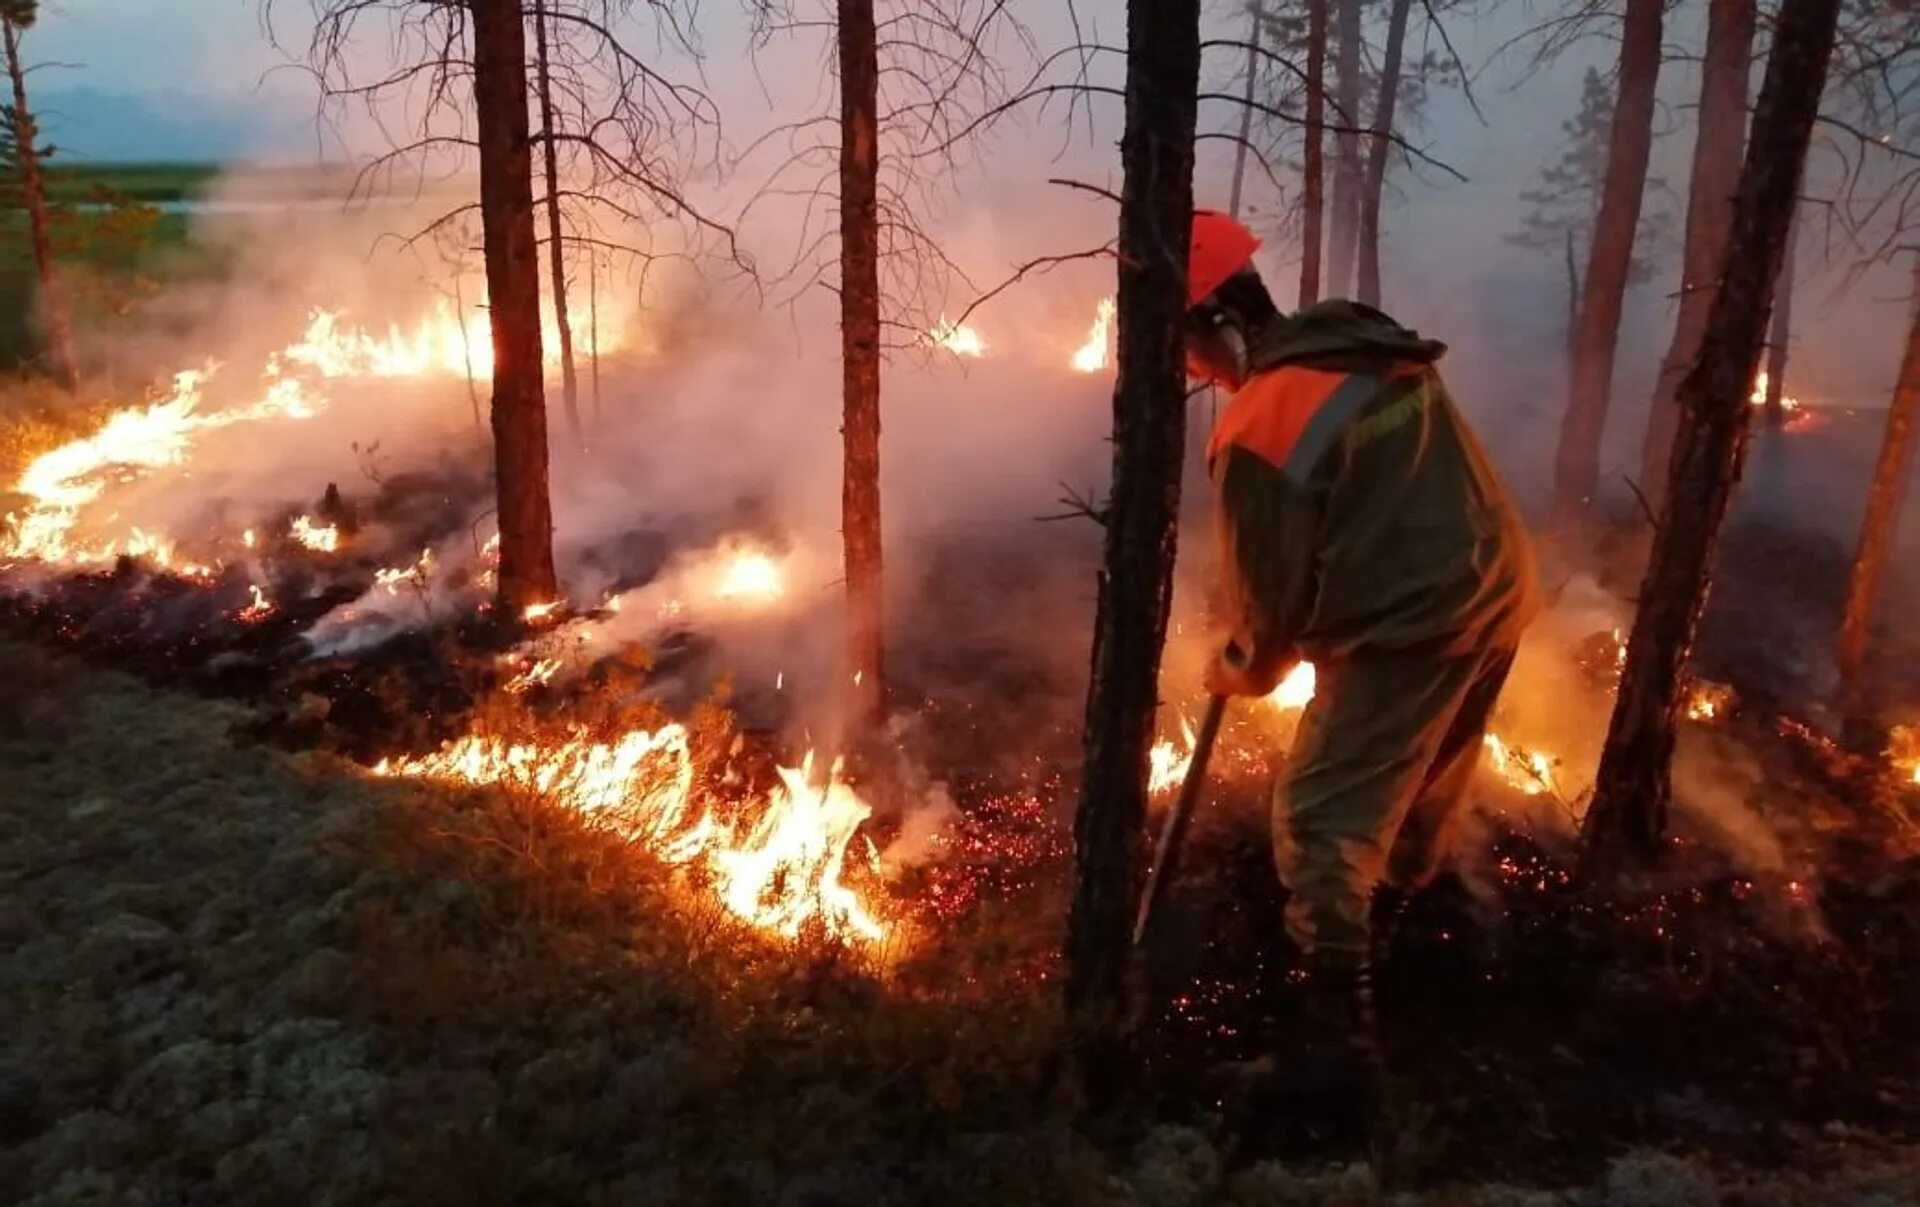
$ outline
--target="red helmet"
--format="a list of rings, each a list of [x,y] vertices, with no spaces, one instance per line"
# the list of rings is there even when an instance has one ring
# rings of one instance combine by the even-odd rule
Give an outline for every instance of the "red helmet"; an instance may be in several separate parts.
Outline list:
[[[1195,209],[1192,222],[1189,267],[1189,307],[1197,305],[1228,279],[1251,263],[1254,252],[1261,244],[1260,239],[1234,218],[1214,210]]]

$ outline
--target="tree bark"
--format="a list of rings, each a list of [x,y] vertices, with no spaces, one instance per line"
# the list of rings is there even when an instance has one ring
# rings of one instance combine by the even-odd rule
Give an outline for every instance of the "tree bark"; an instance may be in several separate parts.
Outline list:
[[[877,185],[878,60],[873,0],[836,0],[841,96],[840,214],[844,472],[843,483],[843,536],[848,609],[848,655],[856,715],[871,721],[884,709],[882,533],[880,491],[880,336]]]
[[[1743,463],[1750,414],[1749,395],[1775,282],[1782,265],[1796,196],[1834,42],[1840,0],[1783,0],[1735,200],[1734,215],[1699,357],[1683,379],[1678,393],[1682,417],[1671,461],[1667,494],[1642,587],[1591,808],[1583,824],[1590,854],[1603,864],[1654,854],[1664,838],[1671,787],[1671,760],[1682,679],[1708,589],[1710,557]]]
[[[559,598],[553,559],[540,306],[540,265],[535,228],[524,16],[521,0],[467,0],[472,17],[473,80],[479,159],[482,224],[493,353],[493,393],[491,405],[500,542],[498,601],[507,618],[519,617],[528,606]]]
[[[1768,426],[1777,429],[1785,423],[1784,389],[1789,359],[1796,271],[1798,217],[1790,228],[1785,258],[1778,283],[1768,344],[1767,368],[1768,378],[1763,401],[1763,413]]]
[[[589,352],[591,395],[595,425],[602,423],[599,342],[598,337],[597,286],[597,255],[590,250],[588,258],[589,286]]]
[[[563,396],[570,437],[576,448],[584,448],[584,438],[578,407],[578,387],[567,298],[557,160],[557,134],[552,103],[546,5],[545,0],[537,0],[534,7],[536,38],[536,64],[542,127],[542,136],[551,276],[551,294],[561,361]]]
[[[1893,547],[1912,463],[1916,416],[1920,414],[1920,271],[1916,272],[1915,300],[1899,376],[1890,406],[1885,433],[1871,482],[1857,553],[1854,561],[1839,634],[1837,658],[1843,703],[1852,715],[1865,715],[1863,672],[1872,617],[1882,589],[1888,559]]]
[[[1385,179],[1401,74],[1401,64],[1411,0],[1392,0],[1386,41],[1366,167],[1359,222],[1359,256],[1357,298],[1364,303],[1378,307],[1381,298],[1380,223]]]
[[[1607,169],[1586,275],[1576,336],[1569,404],[1563,420],[1555,464],[1555,512],[1558,520],[1569,521],[1583,514],[1595,490],[1622,310],[1641,212],[1651,146],[1656,84],[1660,67],[1663,0],[1626,0],[1617,100],[1611,120]]]
[[[455,303],[456,321],[460,334],[463,362],[463,369],[476,433],[484,429],[481,404],[474,372],[471,341],[466,322],[467,314],[461,282],[461,273],[456,267],[452,285]]]
[[[1245,88],[1233,171],[1230,189],[1229,214],[1237,220],[1240,216],[1246,158],[1248,154],[1254,101],[1258,72],[1263,13],[1260,1],[1256,0],[1249,6],[1249,21],[1248,48],[1245,75]]]
[[[1574,232],[1570,226],[1565,232],[1565,267],[1567,283],[1567,311],[1564,341],[1569,373],[1573,362],[1578,323],[1580,292],[1580,282]]]
[[[1352,286],[1353,261],[1357,239],[1359,201],[1362,185],[1361,143],[1357,127],[1360,112],[1361,32],[1361,0],[1330,0],[1337,5],[1335,78],[1337,120],[1341,130],[1336,135],[1331,205],[1330,238],[1326,290],[1332,296],[1343,297]]]
[[[1678,422],[1676,396],[1679,383],[1697,356],[1732,215],[1732,192],[1744,146],[1749,75],[1756,20],[1756,0],[1709,0],[1696,140],[1691,163],[1680,301],[1671,342],[1661,366],[1643,440],[1639,486],[1655,509],[1662,501],[1668,460]]]
[[[13,96],[15,143],[35,265],[39,315],[46,338],[46,349],[53,376],[69,391],[78,390],[78,371],[72,343],[71,322],[63,286],[54,263],[48,206],[39,154],[37,125],[29,108],[19,47],[21,28],[11,19],[0,20]]]
[[[1302,182],[1302,257],[1298,304],[1303,307],[1319,301],[1323,240],[1324,184],[1325,69],[1328,33],[1328,0],[1306,0],[1308,12],[1308,49]]]
[[[1066,1003],[1081,1040],[1074,1050],[1082,1082],[1096,1102],[1110,1101],[1125,1068],[1126,971],[1133,901],[1138,887],[1148,765],[1160,661],[1171,595],[1186,409],[1183,344],[1199,60],[1199,0],[1132,0],[1128,7],[1127,75],[1118,248],[1118,357],[1113,403],[1114,457],[1083,739],[1084,763],[1075,819],[1074,890],[1066,943]]]

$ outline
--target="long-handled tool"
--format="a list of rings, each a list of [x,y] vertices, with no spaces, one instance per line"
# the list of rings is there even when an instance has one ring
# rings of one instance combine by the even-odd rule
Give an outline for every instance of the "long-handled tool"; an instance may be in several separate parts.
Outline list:
[[[1194,744],[1191,760],[1183,783],[1162,827],[1147,880],[1140,900],[1132,941],[1135,948],[1141,946],[1159,898],[1172,879],[1192,812],[1204,784],[1207,765],[1226,709],[1227,697],[1215,695],[1210,699]]]

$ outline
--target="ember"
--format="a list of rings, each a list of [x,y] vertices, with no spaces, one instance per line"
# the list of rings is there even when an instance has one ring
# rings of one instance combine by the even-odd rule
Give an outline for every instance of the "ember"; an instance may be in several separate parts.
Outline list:
[[[254,623],[263,620],[275,611],[275,607],[258,585],[250,585],[249,589],[251,596],[250,603],[235,613],[236,618],[244,623]]]
[[[779,768],[780,784],[763,800],[745,802],[728,817],[697,803],[688,731],[677,724],[654,731],[631,731],[612,742],[595,742],[584,736],[546,744],[475,733],[432,755],[382,760],[372,773],[474,785],[498,785],[529,792],[597,820],[671,864],[698,867],[710,874],[721,904],[755,929],[794,939],[816,922],[835,940],[872,942],[886,938],[891,930],[842,879],[849,846],[871,810],[832,767],[824,786],[811,784],[812,753],[797,768]]]

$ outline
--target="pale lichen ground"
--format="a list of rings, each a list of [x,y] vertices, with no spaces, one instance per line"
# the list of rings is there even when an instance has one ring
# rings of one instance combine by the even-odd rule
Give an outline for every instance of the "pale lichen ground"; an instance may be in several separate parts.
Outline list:
[[[1162,1127],[1124,1153],[1105,1152],[1039,1111],[1018,1088],[1029,1050],[1015,1020],[901,1006],[812,960],[746,955],[721,924],[682,915],[642,868],[627,886],[604,843],[543,821],[503,826],[509,802],[453,801],[366,779],[347,767],[235,743],[239,708],[162,694],[14,643],[0,646],[0,1192],[3,1204],[723,1203],[780,1204],[1370,1204],[1384,1202],[1361,1168],[1301,1172],[1271,1165],[1230,1173],[1204,1135]],[[1714,1170],[1677,1156],[1630,1154],[1589,1187],[1557,1191],[1462,1186],[1397,1201],[1537,1207],[1920,1203],[1920,1162],[1912,1152],[1837,1133],[1818,1168],[1788,1174]]]

